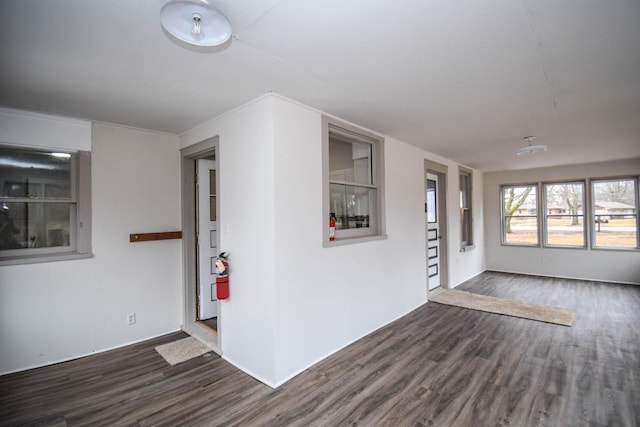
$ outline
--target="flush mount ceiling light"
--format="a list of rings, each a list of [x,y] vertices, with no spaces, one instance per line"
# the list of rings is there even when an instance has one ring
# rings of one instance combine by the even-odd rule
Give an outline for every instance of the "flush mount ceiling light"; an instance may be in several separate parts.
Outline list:
[[[162,7],[160,13],[161,24],[167,32],[180,41],[197,46],[211,47],[221,45],[228,41],[232,35],[230,22],[224,14],[205,0],[171,0]]]
[[[547,145],[532,145],[532,142],[537,138],[534,136],[528,136],[523,138],[528,144],[528,146],[521,148],[516,151],[516,155],[520,156],[534,154],[534,153],[547,151]]]

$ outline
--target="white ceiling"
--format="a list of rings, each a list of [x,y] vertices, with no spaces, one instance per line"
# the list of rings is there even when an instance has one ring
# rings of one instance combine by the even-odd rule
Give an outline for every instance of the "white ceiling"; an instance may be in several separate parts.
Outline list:
[[[210,0],[231,20],[235,37],[228,48],[216,53],[188,50],[174,42],[160,29],[159,12],[165,0],[0,0],[0,101],[2,105],[121,124],[178,134],[267,92],[274,92],[470,166],[489,171],[640,157],[640,0],[401,0]],[[528,134],[538,136],[536,143],[549,145],[548,152],[523,158],[513,155]]]

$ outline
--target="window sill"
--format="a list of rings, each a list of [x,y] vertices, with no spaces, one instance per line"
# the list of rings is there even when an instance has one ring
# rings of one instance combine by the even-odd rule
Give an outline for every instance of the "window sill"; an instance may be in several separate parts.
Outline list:
[[[583,246],[557,245],[545,245],[544,244],[543,249],[563,249],[588,250],[587,246]]]
[[[632,248],[612,247],[601,247],[595,246],[590,248],[592,249],[590,250],[599,251],[607,251],[626,252],[640,252],[640,248]]]
[[[460,248],[460,252],[466,252],[471,250],[475,248],[475,245],[465,245]]]
[[[16,256],[12,256],[0,257],[0,266],[15,265],[29,264],[69,260],[84,259],[93,257],[93,253],[81,254],[74,252],[70,253],[65,253],[40,255]]]
[[[388,235],[377,235],[373,236],[359,237],[339,239],[331,241],[323,241],[323,247],[332,247],[348,245],[368,242],[382,240],[386,240]]]

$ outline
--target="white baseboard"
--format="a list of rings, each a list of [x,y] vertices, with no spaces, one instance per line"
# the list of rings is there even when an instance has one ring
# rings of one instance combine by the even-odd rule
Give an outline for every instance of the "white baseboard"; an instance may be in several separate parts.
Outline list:
[[[382,325],[362,334],[356,338],[330,351],[283,378],[274,383],[266,380],[258,375],[257,375],[231,359],[223,355],[222,357],[230,363],[237,367],[239,369],[263,383],[274,389],[282,385],[308,369],[330,356],[372,333],[405,316],[428,302],[426,300],[390,320]]]
[[[516,274],[542,277],[555,278],[576,280],[597,282],[602,283],[608,283],[630,285],[640,286],[640,283],[619,281],[613,280],[608,280],[589,278],[577,277],[569,276],[553,275],[538,273],[524,272],[516,271],[504,270],[489,268],[484,271],[489,272],[494,272]]]
[[[94,355],[121,348],[126,346],[135,344],[169,334],[181,331],[181,329],[175,329],[137,340],[128,342],[114,346],[92,351],[93,352],[84,353],[66,358],[58,359],[40,364],[32,365],[25,367],[3,372],[0,372],[0,376],[16,373],[47,366],[53,365],[70,361],[93,355]]]

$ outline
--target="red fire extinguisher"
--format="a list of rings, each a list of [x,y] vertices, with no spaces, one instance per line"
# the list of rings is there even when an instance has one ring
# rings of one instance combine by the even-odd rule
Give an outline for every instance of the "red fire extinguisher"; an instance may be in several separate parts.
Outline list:
[[[216,267],[217,278],[216,276],[216,295],[218,300],[226,300],[229,296],[229,284],[228,280],[229,268],[227,258],[228,260],[228,254],[225,252],[223,252],[218,255],[215,265]]]
[[[335,240],[335,230],[336,222],[334,214],[330,214],[329,227],[329,240],[331,241]]]

